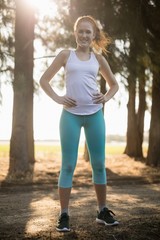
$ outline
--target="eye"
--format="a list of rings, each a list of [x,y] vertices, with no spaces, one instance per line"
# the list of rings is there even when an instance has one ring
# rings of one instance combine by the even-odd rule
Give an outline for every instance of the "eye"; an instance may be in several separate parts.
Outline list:
[[[79,29],[78,32],[80,34],[86,33],[87,34],[91,34],[91,30],[85,30]]]
[[[78,30],[78,33],[83,33],[83,30]]]

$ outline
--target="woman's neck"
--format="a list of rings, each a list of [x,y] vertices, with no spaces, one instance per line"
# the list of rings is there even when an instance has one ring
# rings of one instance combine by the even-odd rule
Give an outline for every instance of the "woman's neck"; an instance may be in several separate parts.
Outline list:
[[[84,49],[86,50],[77,48],[75,51],[78,58],[83,61],[89,60],[91,56],[91,52],[90,49]]]
[[[77,47],[76,50],[76,52],[83,53],[90,53],[91,52],[91,48],[85,48]]]

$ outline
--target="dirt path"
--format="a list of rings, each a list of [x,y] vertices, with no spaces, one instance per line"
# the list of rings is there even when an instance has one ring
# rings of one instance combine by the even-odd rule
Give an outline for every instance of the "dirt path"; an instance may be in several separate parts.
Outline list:
[[[108,182],[108,205],[116,214],[116,216],[120,223],[118,227],[107,228],[103,226],[99,226],[95,222],[96,213],[97,209],[95,195],[91,180],[91,171],[89,163],[84,162],[80,155],[75,174],[71,200],[70,205],[71,224],[72,232],[65,234],[60,234],[55,231],[56,220],[59,213],[59,204],[57,192],[57,180],[60,163],[56,161],[57,155],[49,159],[39,156],[35,166],[35,175],[32,183],[26,183],[10,185],[11,184],[1,184],[0,191],[0,239],[58,239],[102,240],[100,239],[114,240],[160,240],[160,208],[160,174],[159,170],[154,169],[147,167],[141,162],[137,162],[123,155],[118,156],[108,156],[107,164]],[[7,159],[1,159],[2,165],[0,177],[1,182],[5,177],[7,166]]]

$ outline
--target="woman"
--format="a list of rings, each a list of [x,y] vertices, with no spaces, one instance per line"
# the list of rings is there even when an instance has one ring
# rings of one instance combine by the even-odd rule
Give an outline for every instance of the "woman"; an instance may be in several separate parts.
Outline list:
[[[62,50],[55,58],[50,66],[41,77],[40,82],[41,86],[48,96],[59,104],[63,105],[63,109],[60,121],[60,135],[62,155],[62,164],[58,182],[58,186],[61,210],[57,227],[56,226],[57,231],[70,231],[69,222],[69,212],[68,214],[69,202],[72,185],[72,180],[77,160],[77,154],[81,128],[82,128],[83,126],[88,147],[93,174],[92,174],[97,200],[99,211],[96,220],[97,223],[102,223],[105,225],[118,225],[119,223],[114,219],[112,211],[107,208],[106,201],[106,180],[105,157],[105,124],[102,110],[103,104],[111,99],[118,90],[118,84],[106,60],[101,54],[101,52],[106,53],[106,47],[110,41],[99,27],[99,26],[94,18],[90,16],[82,16],[77,19],[74,26],[74,31],[77,47],[73,50]],[[62,96],[57,95],[55,91],[51,88],[49,82],[60,69],[63,66],[65,71],[66,90],[66,94]],[[108,84],[109,85],[109,89],[105,95],[99,92],[96,81],[98,72],[100,72]]]

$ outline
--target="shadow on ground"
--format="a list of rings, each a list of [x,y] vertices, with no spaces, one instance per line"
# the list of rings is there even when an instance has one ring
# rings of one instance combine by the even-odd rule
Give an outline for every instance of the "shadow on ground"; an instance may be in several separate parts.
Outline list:
[[[73,239],[86,240],[99,240],[103,239],[112,240],[160,240],[160,205],[159,198],[160,194],[159,171],[148,167],[141,163],[129,158],[124,155],[109,157],[107,168],[108,183],[107,194],[107,201],[110,209],[116,213],[116,217],[120,222],[119,227],[106,227],[96,224],[95,220],[97,211],[96,200],[91,178],[91,173],[90,164],[81,159],[78,164],[75,174],[70,204],[70,221],[72,232],[65,234],[56,232],[55,227],[59,211],[59,204],[57,190],[57,185],[60,163],[53,159],[51,160],[45,159],[37,160],[33,182],[6,183],[0,185],[0,240],[7,239],[13,240],[22,239],[59,239],[69,240]]]

